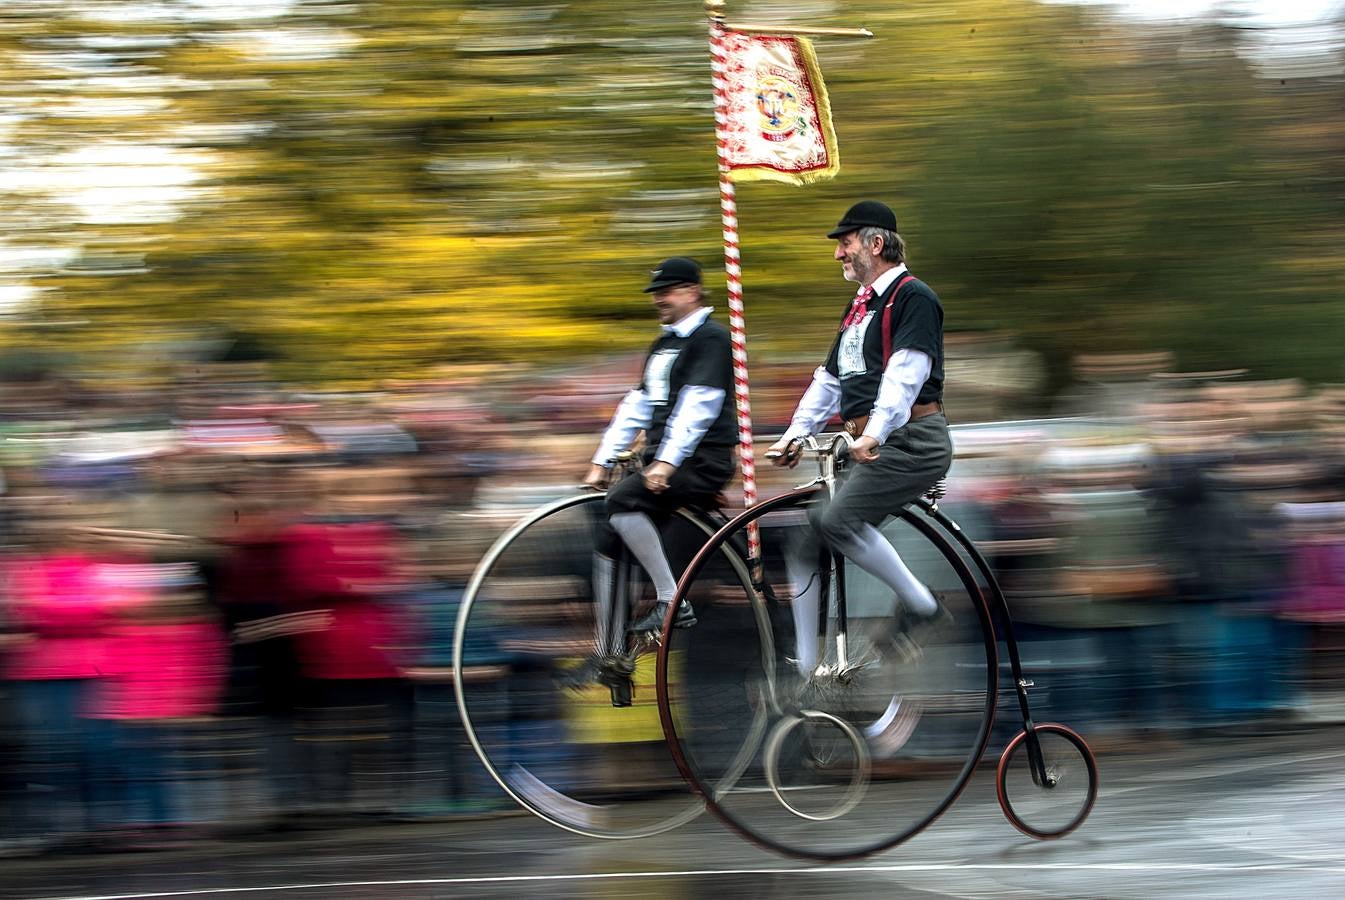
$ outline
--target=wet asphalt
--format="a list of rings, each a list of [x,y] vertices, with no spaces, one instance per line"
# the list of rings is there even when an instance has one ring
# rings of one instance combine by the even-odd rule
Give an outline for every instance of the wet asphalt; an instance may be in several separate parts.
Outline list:
[[[707,815],[661,838],[603,842],[570,834],[523,814],[508,812],[452,821],[367,823],[269,833],[218,834],[184,847],[143,852],[74,851],[37,857],[0,859],[0,899],[206,897],[216,900],[321,898],[395,900],[454,897],[701,898],[857,897],[964,898],[1345,898],[1345,726],[1326,727],[1235,730],[1182,738],[1166,737],[1100,746],[1101,790],[1095,810],[1082,828],[1060,841],[1035,842],[1008,826],[995,800],[993,767],[982,767],[958,802],[928,830],[886,853],[858,862],[832,866],[790,859],[756,848]]]

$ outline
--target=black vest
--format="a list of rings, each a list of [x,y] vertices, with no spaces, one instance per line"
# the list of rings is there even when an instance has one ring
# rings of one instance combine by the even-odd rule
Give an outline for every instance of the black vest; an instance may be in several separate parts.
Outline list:
[[[883,311],[895,290],[896,296],[890,314],[891,352],[903,349],[920,350],[931,358],[931,374],[918,393],[915,403],[927,403],[941,400],[944,376],[943,343],[943,309],[938,297],[925,283],[916,278],[907,279],[903,284],[899,277],[882,293],[868,300],[868,317],[857,328],[863,329],[863,339],[858,347],[847,348],[844,330],[838,332],[825,364],[826,370],[840,379],[841,391],[840,415],[845,420],[869,414],[875,403],[886,363],[883,354],[884,343],[882,333]]]

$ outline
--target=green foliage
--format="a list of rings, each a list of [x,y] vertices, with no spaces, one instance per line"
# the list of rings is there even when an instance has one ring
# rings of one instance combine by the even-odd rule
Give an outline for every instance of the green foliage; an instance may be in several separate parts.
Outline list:
[[[144,253],[148,272],[51,278],[39,315],[90,323],[58,340],[102,352],[105,364],[135,365],[124,353],[150,330],[226,326],[255,332],[282,349],[289,378],[351,385],[417,373],[440,363],[552,359],[643,346],[652,320],[639,289],[649,263],[672,253],[697,255],[714,272],[721,250],[705,28],[699,3],[666,0],[623,6],[605,2],[370,0],[356,4],[313,1],[262,27],[287,33],[264,45],[255,22],[124,23],[0,12],[0,52],[15,83],[33,84],[31,54],[59,36],[136,35],[170,39],[118,60],[174,78],[159,91],[172,105],[134,122],[139,141],[170,141],[207,155],[205,189],[177,222],[78,227],[79,246]],[[748,327],[754,360],[820,351],[846,293],[824,233],[855,198],[880,197],[896,207],[916,270],[944,296],[950,329],[1007,328],[1058,363],[1078,351],[1175,349],[1184,368],[1249,366],[1263,374],[1339,380],[1342,337],[1340,83],[1268,81],[1241,60],[1233,27],[1167,28],[1117,24],[1068,6],[923,0],[895,7],[830,6],[835,19],[811,24],[866,24],[877,40],[817,39],[843,154],[839,179],[804,189],[754,183],[738,189]],[[122,134],[122,122],[32,118],[20,135],[30,151]],[[70,236],[70,223],[47,217],[50,237]],[[753,4],[731,4],[730,16],[753,19]]]

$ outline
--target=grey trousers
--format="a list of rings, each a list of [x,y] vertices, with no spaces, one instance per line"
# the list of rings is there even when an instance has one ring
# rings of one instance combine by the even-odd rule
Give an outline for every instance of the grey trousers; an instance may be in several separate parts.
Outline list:
[[[813,510],[810,516],[814,530],[830,546],[844,553],[850,540],[864,524],[877,526],[904,506],[916,500],[947,473],[952,461],[953,452],[946,416],[941,412],[917,419],[894,431],[880,447],[878,461],[865,465],[853,464],[851,472],[831,502]]]

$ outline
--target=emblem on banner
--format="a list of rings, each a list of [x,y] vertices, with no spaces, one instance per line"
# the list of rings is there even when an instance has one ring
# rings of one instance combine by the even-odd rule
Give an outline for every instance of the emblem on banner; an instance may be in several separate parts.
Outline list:
[[[762,137],[769,141],[779,142],[788,140],[805,124],[800,115],[799,88],[776,70],[758,69],[757,105],[760,116],[760,128]]]
[[[715,50],[722,60],[722,79],[717,89],[721,158],[737,180],[770,179],[799,185],[835,176],[840,166],[826,93],[811,45],[802,37],[725,33],[718,39]]]

